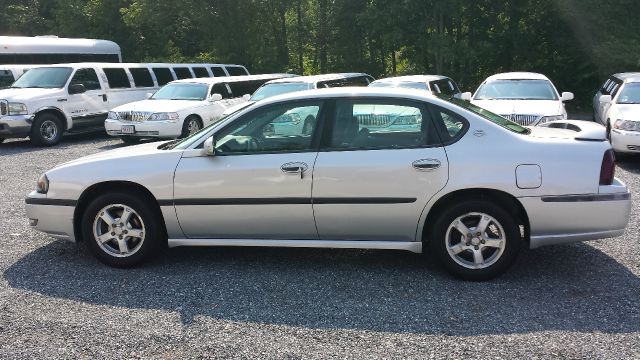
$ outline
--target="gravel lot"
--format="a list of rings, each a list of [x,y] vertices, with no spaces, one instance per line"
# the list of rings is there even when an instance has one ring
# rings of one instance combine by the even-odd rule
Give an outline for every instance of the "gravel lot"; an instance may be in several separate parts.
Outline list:
[[[122,146],[120,142],[100,135],[68,136],[59,147],[38,150],[22,139],[0,144],[0,359],[55,358],[320,358],[603,358],[640,358],[640,205],[635,201],[631,222],[623,238],[524,251],[513,268],[505,276],[488,283],[461,282],[450,277],[434,264],[424,263],[418,254],[384,251],[236,248],[172,249],[141,269],[123,270],[107,268],[92,258],[84,247],[52,239],[30,229],[24,214],[24,196],[33,189],[38,175],[56,164],[100,151]],[[636,195],[640,190],[640,157],[621,162],[618,173]]]

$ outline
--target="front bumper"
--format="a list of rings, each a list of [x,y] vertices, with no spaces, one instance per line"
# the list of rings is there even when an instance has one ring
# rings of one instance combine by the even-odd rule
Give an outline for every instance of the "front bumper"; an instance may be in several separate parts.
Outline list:
[[[34,116],[35,115],[14,115],[12,116],[6,116],[0,117],[0,138],[16,138],[25,137],[29,135]]]
[[[134,122],[127,122],[118,120],[108,119],[105,122],[105,129],[107,133],[112,136],[154,137],[161,138],[176,138],[180,136],[182,132],[182,119],[174,122],[172,121],[156,121]],[[135,133],[131,134],[122,132],[122,126],[127,126],[129,125],[133,125],[135,129]]]
[[[26,213],[32,227],[37,230],[45,233],[50,236],[55,238],[74,242],[76,241],[73,223],[73,219],[75,208],[75,204],[68,203],[47,199],[44,195],[33,192],[25,199],[26,205]]]
[[[615,151],[620,152],[640,153],[640,132],[628,131],[621,130],[617,129],[611,129],[611,143],[612,147]]]
[[[537,248],[542,246],[617,237],[623,234],[629,221],[631,209],[631,201],[630,194],[625,185],[617,178],[612,186],[600,186],[599,194],[538,197],[527,197],[519,199],[528,214],[530,226],[530,248]]]

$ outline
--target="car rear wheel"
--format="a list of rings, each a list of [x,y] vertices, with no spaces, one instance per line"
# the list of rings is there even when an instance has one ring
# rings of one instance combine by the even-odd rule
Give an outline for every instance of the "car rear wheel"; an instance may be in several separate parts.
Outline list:
[[[57,144],[61,141],[64,130],[62,121],[56,116],[50,113],[43,113],[36,116],[32,124],[30,135],[30,139],[34,144],[42,146],[52,146]]]
[[[201,122],[197,117],[193,116],[190,116],[185,119],[182,130],[181,137],[182,138],[184,138],[194,134],[202,129],[203,126]]]
[[[83,238],[91,252],[102,262],[112,267],[131,267],[139,264],[148,259],[156,250],[161,242],[162,233],[158,217],[148,203],[129,193],[109,193],[98,197],[90,203],[85,212],[82,221],[82,228]]]
[[[518,224],[503,208],[491,202],[483,200],[470,200],[453,205],[442,213],[435,222],[431,235],[428,240],[432,251],[447,270],[454,275],[462,279],[478,281],[491,279],[504,273],[514,262],[520,249],[522,241]]]

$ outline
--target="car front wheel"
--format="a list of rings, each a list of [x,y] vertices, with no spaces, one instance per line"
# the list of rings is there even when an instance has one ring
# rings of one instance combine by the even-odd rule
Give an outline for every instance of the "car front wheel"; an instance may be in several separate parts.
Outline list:
[[[504,273],[514,262],[520,249],[522,241],[519,227],[510,214],[501,207],[492,202],[481,200],[470,200],[452,206],[441,214],[435,222],[429,238],[430,247],[440,261],[449,272],[456,276],[466,280],[488,280]]]
[[[83,216],[82,225],[83,238],[91,252],[102,262],[112,267],[129,267],[137,265],[148,259],[155,251],[160,243],[162,233],[157,216],[148,203],[129,193],[109,193],[98,197],[89,204]]]
[[[61,141],[64,130],[62,121],[56,116],[50,113],[43,113],[36,116],[32,124],[30,139],[34,144],[44,146],[52,146],[57,144]]]

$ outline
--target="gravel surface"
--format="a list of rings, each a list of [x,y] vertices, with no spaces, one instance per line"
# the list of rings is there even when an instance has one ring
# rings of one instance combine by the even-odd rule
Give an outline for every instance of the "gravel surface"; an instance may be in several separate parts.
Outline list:
[[[55,148],[39,149],[22,140],[12,140],[0,145],[0,359],[65,358],[73,359],[178,358],[387,358],[603,358],[640,358],[640,239],[638,231],[640,208],[636,200],[627,233],[620,238],[524,251],[512,269],[500,278],[483,284],[454,280],[435,264],[425,263],[420,256],[406,252],[382,251],[244,248],[173,249],[141,268],[130,270],[111,269],[100,264],[83,247],[50,238],[29,228],[24,212],[24,196],[34,188],[37,177],[55,164],[123,145],[118,141],[98,135],[66,137],[63,143]],[[617,172],[636,194],[640,189],[640,157],[624,159]]]

